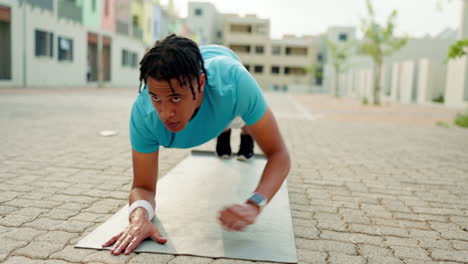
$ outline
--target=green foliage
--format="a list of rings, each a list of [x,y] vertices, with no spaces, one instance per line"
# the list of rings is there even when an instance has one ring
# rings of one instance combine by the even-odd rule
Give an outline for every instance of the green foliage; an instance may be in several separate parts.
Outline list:
[[[339,95],[339,86],[338,82],[339,74],[342,73],[347,66],[347,61],[350,55],[350,51],[355,45],[355,41],[348,41],[344,43],[336,43],[332,40],[326,39],[326,41],[330,56],[330,60],[332,64],[335,71],[335,96],[338,97]]]
[[[362,100],[362,104],[364,105],[368,105],[369,102],[368,101],[367,97],[364,97]]]
[[[362,53],[370,56],[374,62],[379,72],[374,84],[374,104],[380,105],[380,89],[379,85],[382,74],[380,70],[385,57],[390,55],[399,50],[406,45],[408,38],[404,37],[401,38],[394,36],[395,22],[398,15],[398,11],[393,10],[387,19],[385,25],[381,25],[376,22],[375,13],[372,5],[371,0],[366,0],[368,12],[368,18],[361,18],[361,28],[364,35],[363,41],[359,49]]]
[[[448,123],[440,121],[437,121],[436,124],[436,126],[441,126],[442,127],[449,128],[450,126]]]
[[[468,128],[468,111],[464,113],[458,113],[455,119],[454,123],[459,126],[462,127]]]
[[[444,97],[445,96],[441,95],[432,100],[433,102],[438,103],[444,103]]]
[[[355,46],[355,42],[353,41],[348,41],[342,44],[340,43],[336,43],[332,40],[326,39],[328,50],[329,48],[330,54],[330,58],[333,65],[335,69],[337,74],[343,72],[350,55],[350,50]]]
[[[370,0],[366,0],[369,16],[367,19],[361,19],[362,29],[364,36],[364,40],[360,50],[365,54],[371,56],[375,63],[379,65],[383,63],[383,58],[392,54],[402,48],[407,42],[407,37],[399,38],[394,36],[395,21],[398,15],[398,11],[393,10],[387,19],[386,24],[382,26],[375,21],[375,14]]]
[[[450,46],[448,54],[448,59],[453,59],[460,58],[466,55],[468,50],[468,39],[463,39],[465,40],[460,40],[451,46]]]

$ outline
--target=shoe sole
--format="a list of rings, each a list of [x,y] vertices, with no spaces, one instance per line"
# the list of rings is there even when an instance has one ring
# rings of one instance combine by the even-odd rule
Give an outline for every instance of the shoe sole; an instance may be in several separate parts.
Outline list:
[[[240,156],[237,156],[237,160],[242,161],[246,161],[250,159],[251,158],[248,158],[242,155],[238,155]]]
[[[219,158],[224,159],[228,159],[232,156],[225,154],[220,156],[219,157]]]

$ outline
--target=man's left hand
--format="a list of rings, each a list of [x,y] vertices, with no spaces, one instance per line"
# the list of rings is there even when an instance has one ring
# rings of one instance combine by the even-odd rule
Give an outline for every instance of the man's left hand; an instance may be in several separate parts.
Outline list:
[[[229,231],[240,231],[245,228],[245,227],[254,223],[256,218],[260,214],[260,209],[258,206],[248,203],[242,204],[236,204],[225,208],[221,211],[219,216],[219,220],[223,228]]]

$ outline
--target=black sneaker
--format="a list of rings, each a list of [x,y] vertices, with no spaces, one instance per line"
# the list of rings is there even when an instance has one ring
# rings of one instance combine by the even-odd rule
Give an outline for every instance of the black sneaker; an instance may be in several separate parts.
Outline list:
[[[232,151],[231,152],[230,139],[231,131],[230,129],[227,131],[222,133],[217,137],[216,150],[218,157],[226,159],[231,157]]]
[[[239,150],[237,154],[237,159],[243,161],[250,159],[253,156],[254,144],[253,138],[249,135],[242,135],[241,133],[241,141]]]

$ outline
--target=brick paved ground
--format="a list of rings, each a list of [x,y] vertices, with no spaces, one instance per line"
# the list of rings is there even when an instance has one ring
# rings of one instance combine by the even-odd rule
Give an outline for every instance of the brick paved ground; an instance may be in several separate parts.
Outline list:
[[[468,263],[468,129],[436,127],[434,121],[450,121],[454,113],[443,109],[412,106],[394,106],[380,109],[362,108],[352,100],[344,99],[338,105],[336,99],[308,95],[288,96],[281,94],[269,94],[268,99],[277,116],[293,158],[293,167],[288,181],[298,257],[301,263],[404,263],[408,264],[457,263]],[[101,89],[69,90],[0,90],[0,262],[9,263],[224,263],[253,263],[244,261],[150,254],[134,254],[116,257],[108,252],[73,248],[77,241],[98,226],[125,204],[131,182],[131,166],[127,126],[130,105],[135,95],[133,90]],[[187,150],[165,150],[161,151],[160,172],[164,174],[188,154]],[[119,130],[116,137],[100,137],[97,132],[108,129]],[[201,148],[213,148],[213,141]],[[235,135],[233,146],[235,151],[238,140]]]

